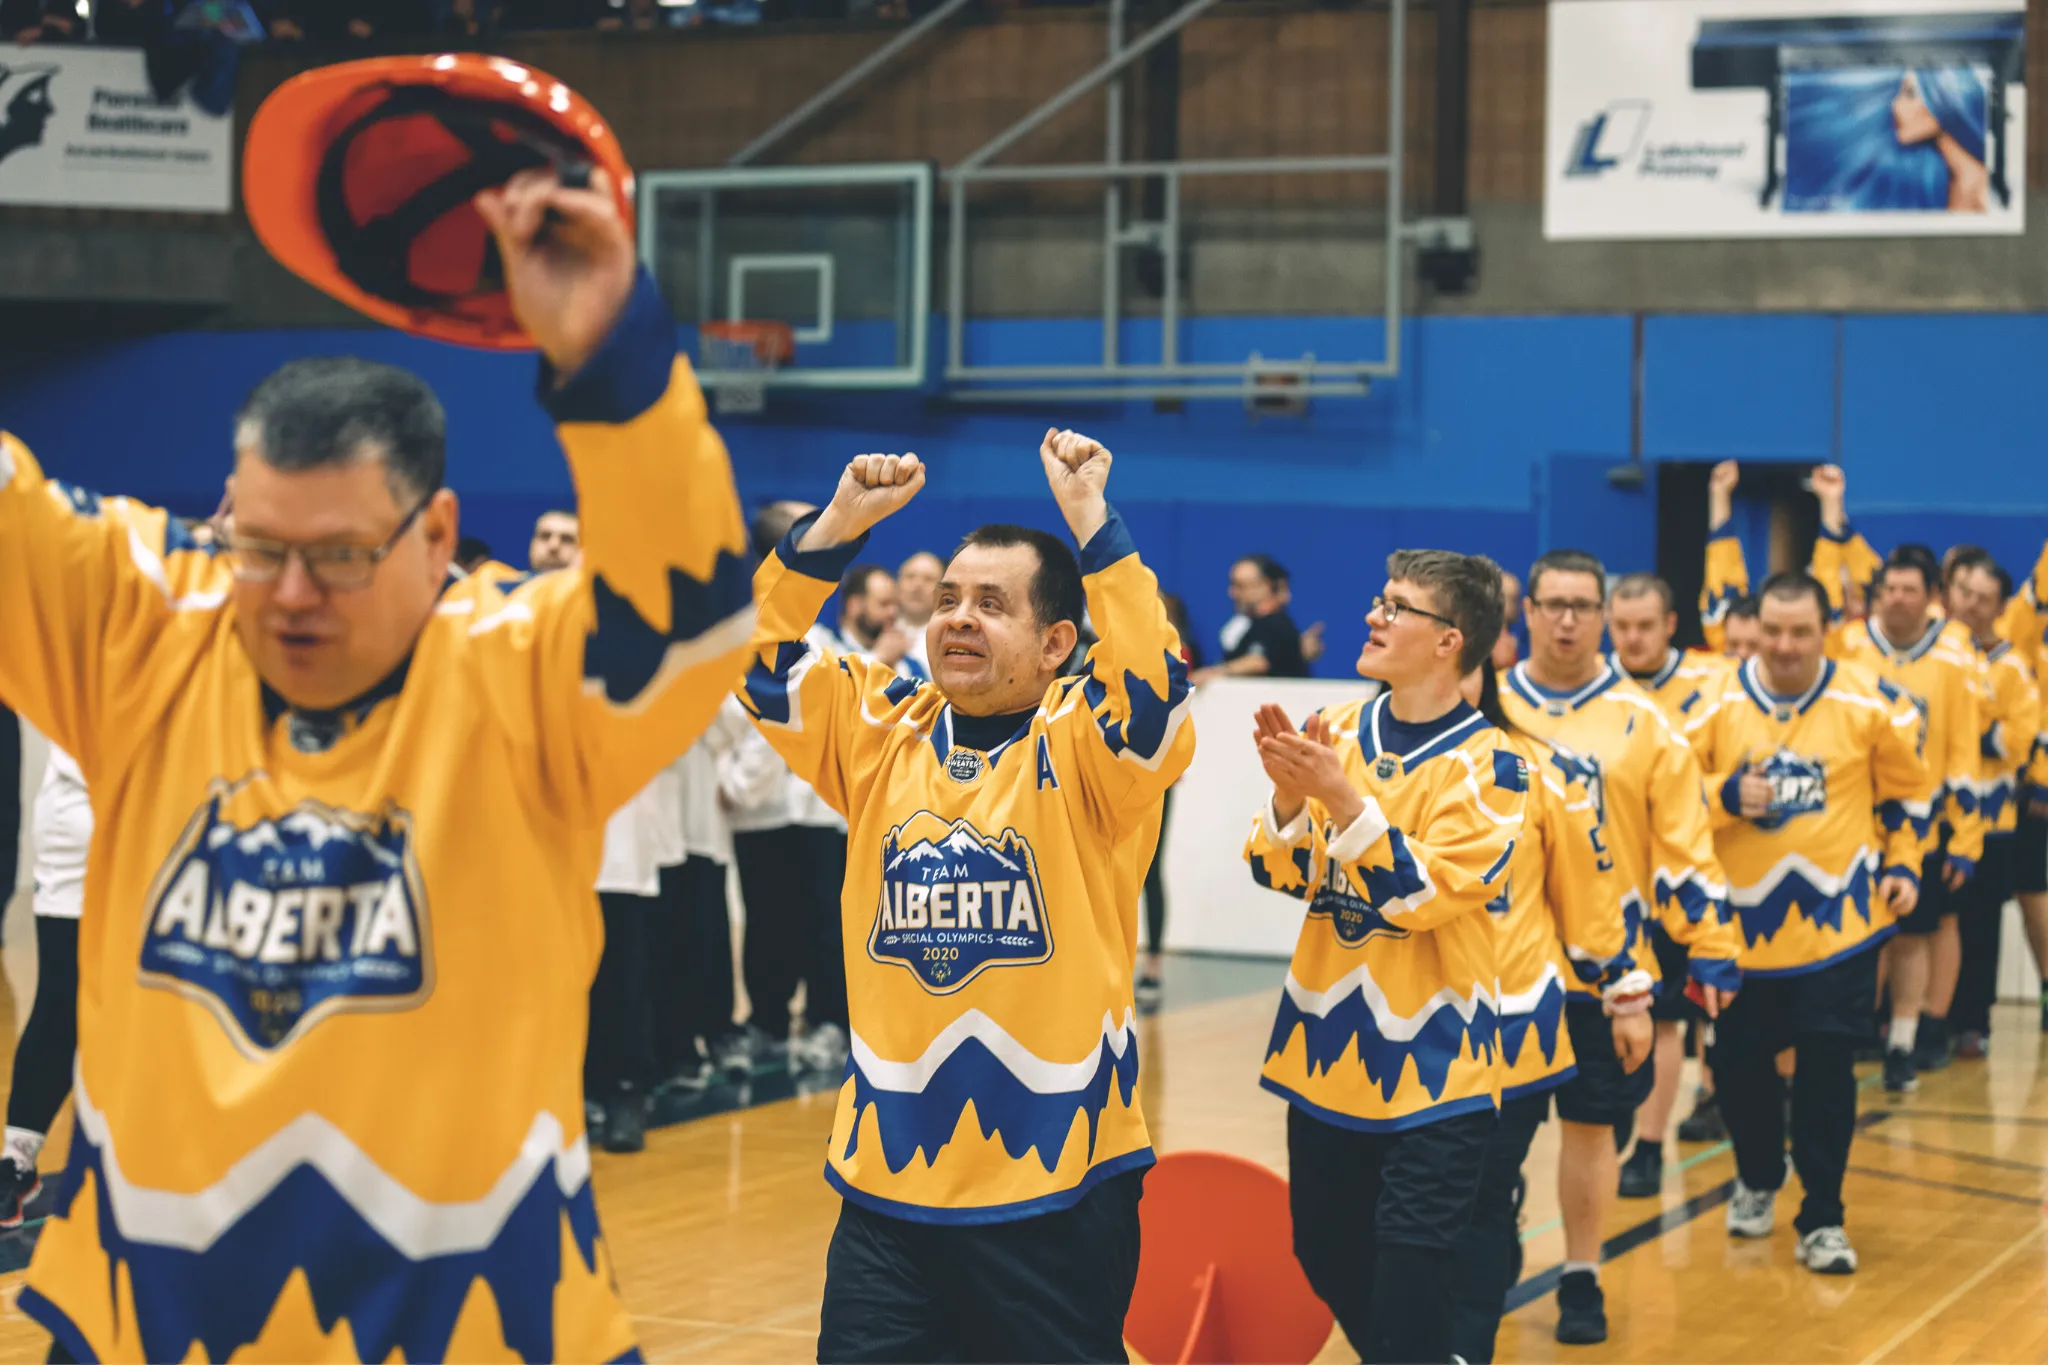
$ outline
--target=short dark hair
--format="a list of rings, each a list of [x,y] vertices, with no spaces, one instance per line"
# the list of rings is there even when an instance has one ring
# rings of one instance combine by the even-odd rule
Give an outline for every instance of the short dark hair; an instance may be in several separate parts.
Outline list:
[[[846,570],[840,581],[839,592],[843,601],[866,597],[871,579],[877,575],[893,577],[886,568],[874,563],[857,563]]]
[[[542,511],[536,519],[536,530],[540,521],[552,516],[565,517],[580,522],[580,514],[572,509],[552,507]]]
[[[1917,572],[1922,578],[1926,590],[1931,593],[1937,590],[1942,582],[1940,563],[1931,548],[1923,544],[1908,543],[1899,545],[1884,560],[1878,576],[1880,585],[1890,572],[1896,569]]]
[[[1759,614],[1759,601],[1755,595],[1742,595],[1729,603],[1723,620],[1734,619],[1756,620]]]
[[[492,548],[488,543],[474,536],[461,536],[458,541],[455,552],[455,559],[458,564],[464,565],[492,558]]]
[[[1547,571],[1586,573],[1594,576],[1601,592],[1601,602],[1605,601],[1605,570],[1600,560],[1583,550],[1560,549],[1547,552],[1534,560],[1526,579],[1525,596],[1533,599],[1539,590],[1541,576]]]
[[[1271,586],[1276,587],[1288,585],[1291,581],[1287,571],[1275,558],[1263,553],[1254,553],[1241,556],[1233,562],[1233,567],[1237,564],[1250,563]]]
[[[769,504],[756,514],[750,526],[750,541],[756,559],[765,559],[773,552],[795,524],[808,514],[800,503],[789,500],[778,500]]]
[[[1397,550],[1385,561],[1388,580],[1410,582],[1431,592],[1442,611],[1465,637],[1456,665],[1461,678],[1489,657],[1503,627],[1505,611],[1500,566],[1487,557],[1439,550]]]
[[[406,370],[353,357],[320,357],[291,362],[269,375],[250,393],[236,417],[236,447],[254,445],[254,453],[275,470],[294,472],[347,463],[372,450],[382,457],[393,498],[402,503],[423,499],[441,488],[445,479],[446,414],[428,384]]]
[[[1087,610],[1079,561],[1064,540],[1042,531],[1013,524],[988,524],[965,535],[953,551],[954,557],[969,547],[1006,548],[1019,545],[1031,546],[1038,554],[1039,566],[1032,579],[1030,593],[1034,617],[1040,628],[1071,620],[1079,629]]]
[[[1757,595],[1759,606],[1763,598],[1790,600],[1809,596],[1815,605],[1824,628],[1829,618],[1831,606],[1825,590],[1819,580],[1805,570],[1786,570],[1771,575],[1764,582]]]
[[[1658,597],[1666,613],[1675,610],[1675,596],[1669,584],[1658,575],[1647,572],[1633,572],[1623,576],[1615,582],[1610,594],[1614,599],[1633,598],[1650,595]]]
[[[1959,574],[1970,569],[1983,570],[1996,578],[2001,570],[1991,553],[1975,545],[1961,545],[1951,549],[1947,555],[1944,570],[1944,586],[1951,585]]]

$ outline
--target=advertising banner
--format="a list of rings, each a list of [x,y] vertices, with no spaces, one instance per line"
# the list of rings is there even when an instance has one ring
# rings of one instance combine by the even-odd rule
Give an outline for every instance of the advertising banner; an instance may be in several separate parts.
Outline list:
[[[2026,151],[2025,18],[2022,0],[1552,0],[1549,11],[1545,235],[1553,240],[2019,234],[2023,231]]]
[[[154,96],[141,51],[64,45],[22,47],[0,44],[0,203],[11,204],[224,213],[229,210],[233,188],[231,119],[205,113],[183,95],[166,104]]]

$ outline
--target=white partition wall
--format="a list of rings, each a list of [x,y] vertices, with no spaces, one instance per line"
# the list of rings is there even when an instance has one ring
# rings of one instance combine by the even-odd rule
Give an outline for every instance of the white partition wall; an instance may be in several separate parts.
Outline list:
[[[1362,681],[1223,679],[1197,689],[1191,707],[1198,743],[1193,765],[1175,788],[1166,839],[1165,877],[1168,905],[1165,945],[1168,949],[1289,957],[1296,941],[1304,912],[1300,901],[1255,886],[1241,855],[1253,813],[1270,792],[1252,740],[1254,713],[1267,701],[1282,705],[1297,726],[1314,709],[1372,693],[1377,685]]]

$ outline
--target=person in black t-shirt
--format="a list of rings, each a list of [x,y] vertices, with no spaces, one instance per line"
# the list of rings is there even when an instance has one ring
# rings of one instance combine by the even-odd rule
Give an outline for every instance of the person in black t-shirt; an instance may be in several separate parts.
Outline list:
[[[1220,631],[1223,662],[1191,673],[1191,680],[1197,684],[1223,676],[1308,677],[1302,636],[1286,609],[1289,598],[1289,582],[1286,570],[1266,554],[1245,555],[1231,567],[1229,591],[1237,612]]]

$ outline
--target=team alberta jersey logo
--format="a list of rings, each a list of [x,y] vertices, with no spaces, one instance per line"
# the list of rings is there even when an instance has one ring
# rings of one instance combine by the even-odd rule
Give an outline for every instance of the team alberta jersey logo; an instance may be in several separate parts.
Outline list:
[[[1772,792],[1769,813],[1752,821],[1759,829],[1777,830],[1798,816],[1823,811],[1827,803],[1826,767],[1823,761],[1798,755],[1786,750],[1778,750],[1761,767],[1762,775],[1770,782]]]
[[[932,994],[950,994],[990,967],[1031,965],[1047,961],[1054,951],[1040,877],[1030,844],[1012,828],[996,838],[985,836],[965,819],[949,822],[922,810],[891,830],[883,844],[881,890],[869,951],[874,960],[906,965]]]
[[[234,797],[222,784],[192,819],[151,887],[141,957],[143,983],[170,989],[209,1006],[245,1052],[262,1053],[284,1046],[336,1012],[405,1009],[417,1006],[433,989],[431,943],[424,890],[414,853],[411,816],[393,806],[371,817],[306,800],[281,816],[240,823],[224,813]]]

